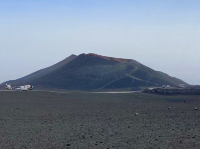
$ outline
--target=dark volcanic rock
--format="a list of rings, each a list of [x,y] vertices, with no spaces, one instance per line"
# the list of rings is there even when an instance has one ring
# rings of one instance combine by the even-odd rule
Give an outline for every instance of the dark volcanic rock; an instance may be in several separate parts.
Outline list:
[[[200,106],[200,96],[179,96],[164,96],[149,94],[134,93],[132,94],[106,94],[82,93],[78,92],[62,94],[49,92],[41,92],[0,92],[0,148],[14,148],[18,149],[29,148],[55,148],[61,149],[65,148],[80,149],[93,149],[97,148],[102,149],[106,148],[115,149],[126,149],[130,148],[143,149],[147,148],[158,149],[166,149],[170,148],[181,149],[199,149],[200,143],[200,118],[200,112],[194,109]],[[136,117],[135,113],[140,113]],[[166,107],[171,107],[170,110]],[[183,101],[187,101],[185,104]]]
[[[134,60],[118,58],[108,57],[95,54],[82,54],[78,56],[73,55],[62,61],[57,64],[29,75],[20,79],[12,81],[7,82],[14,86],[16,85],[31,84],[37,88],[56,89],[67,89],[80,90],[103,89],[128,89],[135,88],[143,86],[159,86],[163,85],[178,86],[181,84],[188,84],[181,80],[170,76],[164,73],[149,68]]]
[[[169,89],[159,88],[155,88],[153,89],[144,89],[143,92],[146,93],[160,94],[167,95],[174,95],[178,94],[189,95],[200,95],[200,89],[188,88],[173,88]]]

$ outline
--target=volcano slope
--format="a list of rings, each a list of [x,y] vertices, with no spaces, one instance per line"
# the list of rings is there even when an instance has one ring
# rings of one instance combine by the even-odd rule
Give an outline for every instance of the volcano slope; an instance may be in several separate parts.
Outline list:
[[[0,148],[13,148],[17,149],[30,148],[52,148],[61,149],[65,148],[80,149],[123,149],[128,148],[147,149],[199,149],[200,143],[200,118],[200,112],[194,108],[200,106],[200,96],[170,96],[152,95],[140,93],[124,94],[104,94],[77,92],[69,92],[65,94],[61,94],[50,92],[0,92]]]
[[[24,77],[20,78],[16,80],[11,80],[4,83],[0,85],[0,88],[4,88],[6,83],[9,83],[13,85],[11,86],[16,86],[28,84],[29,83],[34,81],[32,80],[35,80],[44,76],[50,73],[55,71],[63,66],[68,64],[70,62],[77,57],[76,55],[72,55],[59,62],[51,66],[37,71]]]
[[[179,79],[170,76],[164,73],[149,68],[134,60],[117,58],[108,57],[95,54],[80,54],[82,55],[72,57],[74,58],[66,63],[61,65],[50,71],[46,71],[40,75],[34,75],[39,73],[38,72],[32,74],[27,77],[25,77],[15,81],[9,81],[8,83],[17,85],[24,84],[30,84],[36,86],[37,88],[56,89],[86,90],[103,89],[129,89],[135,87],[158,86],[164,85],[177,86],[181,84],[188,84],[183,81]]]

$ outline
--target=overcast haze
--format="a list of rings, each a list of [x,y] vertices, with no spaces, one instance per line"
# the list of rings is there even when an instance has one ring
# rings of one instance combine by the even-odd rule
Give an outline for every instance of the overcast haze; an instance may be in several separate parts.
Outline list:
[[[90,53],[94,53],[107,56],[134,59],[147,66],[166,73],[181,79],[191,84],[200,84],[200,71],[199,67],[200,63],[200,4],[199,0],[144,0],[142,1],[136,0],[46,0],[0,0],[0,72],[0,83],[5,81],[19,78],[38,70],[54,64],[62,60],[72,54]]]

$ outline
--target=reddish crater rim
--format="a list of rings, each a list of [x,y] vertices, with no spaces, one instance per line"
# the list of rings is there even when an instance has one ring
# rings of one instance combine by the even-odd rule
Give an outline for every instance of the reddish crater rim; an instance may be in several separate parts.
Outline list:
[[[132,59],[127,59],[117,58],[109,57],[96,54],[91,53],[87,54],[80,54],[88,57],[97,57],[102,58],[108,60],[122,62],[130,62],[131,60]]]

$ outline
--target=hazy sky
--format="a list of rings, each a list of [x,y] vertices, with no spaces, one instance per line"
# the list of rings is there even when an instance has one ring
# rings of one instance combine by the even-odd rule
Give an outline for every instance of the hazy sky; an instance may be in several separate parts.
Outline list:
[[[156,70],[162,71],[168,74],[179,78],[191,84],[200,84],[200,8],[200,0],[0,0],[0,83],[7,80],[16,79],[24,76],[42,68],[52,65],[72,54],[91,53],[95,53],[108,56],[134,59]]]

